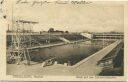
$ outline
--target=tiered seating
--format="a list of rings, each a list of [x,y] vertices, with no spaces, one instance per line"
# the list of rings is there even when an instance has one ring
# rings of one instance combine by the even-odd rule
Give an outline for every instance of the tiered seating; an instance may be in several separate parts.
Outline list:
[[[58,37],[62,37],[70,41],[76,41],[81,40],[86,38],[79,34],[64,34],[60,36],[56,36],[51,34],[52,35],[47,35],[49,34],[45,35],[31,35],[31,38],[30,35],[22,36],[22,41],[21,39],[22,44],[24,44],[28,47],[30,44],[31,42],[31,46],[35,46],[44,45],[58,43],[63,42],[63,40],[62,40]],[[7,36],[7,46],[10,46],[11,44],[11,36]]]
[[[50,35],[42,35],[38,36],[34,35],[33,34],[32,39],[36,41],[41,45],[44,45],[53,43],[57,43],[62,42],[59,38],[52,35],[48,36]]]
[[[50,35],[32,35],[31,37],[27,35],[26,36],[22,36],[21,42],[23,43],[21,44],[25,44],[28,48],[31,42],[31,46],[35,46],[44,45],[55,43],[64,42],[58,38],[60,37],[57,37],[52,35],[48,36]],[[11,40],[12,42],[11,36],[7,36],[7,46],[10,46],[11,44]]]

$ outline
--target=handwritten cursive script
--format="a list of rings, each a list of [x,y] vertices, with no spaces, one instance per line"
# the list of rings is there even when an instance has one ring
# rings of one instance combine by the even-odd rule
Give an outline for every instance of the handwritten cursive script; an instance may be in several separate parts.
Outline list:
[[[90,1],[71,1],[72,4],[89,4],[93,2]]]
[[[26,0],[17,0],[16,4],[28,3],[30,3]]]
[[[43,6],[42,5],[47,3],[51,3],[52,2],[44,1],[33,1],[32,4],[32,6],[37,5]]]
[[[46,3],[52,3],[47,1],[41,0],[30,1],[26,0],[17,0],[16,4],[30,4],[32,6],[37,5],[41,6]]]
[[[60,0],[52,1],[52,2],[45,0],[36,0],[32,1],[28,0],[30,1],[26,0],[17,0],[16,4],[28,4],[28,3],[32,6],[38,6],[36,5],[42,6],[44,4],[54,3],[57,4],[75,4],[73,5],[80,4],[89,4],[93,2],[90,1],[78,1],[70,0],[72,1],[69,0],[65,1],[67,0],[64,1]]]

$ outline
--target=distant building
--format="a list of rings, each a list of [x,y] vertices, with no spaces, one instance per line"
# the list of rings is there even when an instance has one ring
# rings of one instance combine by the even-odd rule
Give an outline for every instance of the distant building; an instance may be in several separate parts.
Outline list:
[[[120,32],[105,32],[103,33],[92,33],[93,40],[94,39],[102,39],[100,40],[107,39],[105,40],[110,39],[108,40],[113,39],[114,40],[119,39],[123,39],[124,37],[124,33]]]

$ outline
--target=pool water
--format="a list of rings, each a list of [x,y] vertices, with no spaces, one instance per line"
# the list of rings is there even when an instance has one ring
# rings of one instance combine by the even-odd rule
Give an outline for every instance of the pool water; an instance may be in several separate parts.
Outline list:
[[[83,42],[81,43],[73,44],[69,44],[65,45],[57,46],[49,48],[44,48],[33,51],[31,51],[30,56],[31,56],[31,60],[37,62],[42,62],[50,58],[54,58],[55,60],[56,61],[60,64],[69,63],[69,61],[71,65],[73,65],[85,58],[93,54],[99,50],[102,49],[101,45],[97,45],[91,44],[88,45]]]

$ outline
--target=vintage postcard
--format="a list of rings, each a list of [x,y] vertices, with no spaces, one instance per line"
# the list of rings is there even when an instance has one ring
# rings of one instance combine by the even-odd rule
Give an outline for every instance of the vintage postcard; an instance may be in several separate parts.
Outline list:
[[[127,77],[127,63],[126,65],[127,59],[127,40],[127,29],[128,23],[126,22],[128,19],[128,1],[97,1],[75,0],[77,1],[71,0],[32,0],[1,0],[1,20],[3,24],[1,24],[0,35],[0,48],[1,46],[0,53],[1,51],[0,58],[0,74],[1,72],[0,80],[11,80],[34,81],[92,81],[126,81]]]

